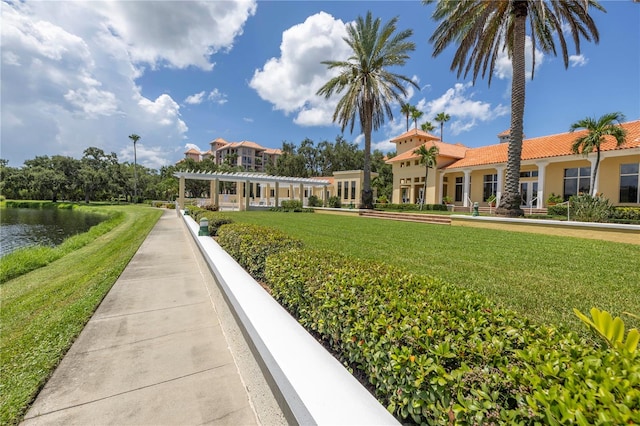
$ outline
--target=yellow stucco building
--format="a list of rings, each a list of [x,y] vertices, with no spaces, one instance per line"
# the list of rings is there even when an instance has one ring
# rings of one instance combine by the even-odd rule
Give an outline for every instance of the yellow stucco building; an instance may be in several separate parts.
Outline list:
[[[501,143],[477,148],[469,148],[462,145],[442,142],[435,136],[421,130],[413,129],[391,140],[396,145],[397,155],[387,161],[393,168],[393,203],[416,203],[421,199],[424,183],[425,167],[419,163],[419,156],[412,152],[423,144],[428,148],[434,145],[438,147],[437,168],[429,171],[425,203],[430,204],[446,202],[466,207],[477,201],[487,207],[487,199],[492,195],[500,199],[504,186],[508,145],[504,132],[499,135]],[[589,192],[590,178],[596,164],[596,152],[586,156],[572,153],[571,147],[576,138],[587,132],[577,131],[523,140],[520,177],[520,188],[523,199],[523,207],[544,208],[550,194],[557,194],[565,200],[580,192]],[[627,133],[625,143],[617,148],[613,137],[608,137],[601,147],[601,155],[594,185],[597,192],[602,194],[616,205],[640,206],[640,119],[622,124]]]

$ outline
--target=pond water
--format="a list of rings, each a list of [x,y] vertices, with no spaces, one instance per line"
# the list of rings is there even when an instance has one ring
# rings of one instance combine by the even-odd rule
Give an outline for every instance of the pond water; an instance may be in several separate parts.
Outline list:
[[[104,220],[104,215],[94,214],[68,209],[47,208],[43,209],[27,208],[1,208],[0,213],[0,256],[3,256],[19,248],[36,245],[54,246],[60,244],[64,239],[76,234],[85,232],[91,227]]]

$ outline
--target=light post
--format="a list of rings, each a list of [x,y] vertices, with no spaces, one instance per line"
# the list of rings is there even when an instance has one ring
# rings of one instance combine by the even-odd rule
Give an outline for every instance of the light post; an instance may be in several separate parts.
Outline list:
[[[133,141],[134,149],[134,204],[137,203],[137,163],[136,144],[137,142],[140,138],[140,136],[136,134],[133,134],[128,137]]]

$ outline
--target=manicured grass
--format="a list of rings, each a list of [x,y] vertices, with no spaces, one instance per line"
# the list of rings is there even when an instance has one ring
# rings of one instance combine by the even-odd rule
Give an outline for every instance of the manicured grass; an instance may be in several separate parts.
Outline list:
[[[114,206],[99,208],[115,212],[121,212],[119,223],[113,229],[90,242],[43,267],[8,281],[1,286],[2,296],[2,308],[0,312],[1,341],[0,350],[0,424],[14,424],[20,421],[30,403],[52,372],[161,215],[161,210],[138,206]]]
[[[572,312],[574,307],[586,313],[593,305],[619,315],[624,311],[640,314],[640,246],[596,240],[441,225],[437,225],[335,215],[262,212],[224,212],[236,221],[254,223],[278,228],[295,237],[302,239],[307,247],[338,252],[346,256],[382,261],[405,269],[409,272],[433,276],[462,287],[472,289],[486,296],[499,306],[509,308],[524,316],[540,323],[551,324],[583,333],[586,329]],[[640,322],[623,315],[626,324],[638,327]]]

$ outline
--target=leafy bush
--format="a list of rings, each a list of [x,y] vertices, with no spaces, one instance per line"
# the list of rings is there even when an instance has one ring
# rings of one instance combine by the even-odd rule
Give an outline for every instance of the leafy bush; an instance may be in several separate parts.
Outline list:
[[[327,207],[334,208],[341,208],[342,206],[341,200],[340,197],[334,196],[333,196],[329,198],[327,203]]]
[[[277,253],[283,250],[294,248],[302,248],[302,243],[300,240],[290,237],[278,230],[272,228],[255,225],[236,223],[221,226],[218,232],[218,242],[223,249],[230,255],[252,276],[257,280],[264,281],[264,269],[267,256]]]
[[[189,215],[199,224],[202,218],[206,218],[208,221],[208,228],[210,236],[215,236],[218,234],[218,230],[222,225],[234,223],[234,220],[220,212],[207,210],[203,208],[195,206],[191,206],[189,211]]]
[[[322,207],[322,200],[320,200],[317,196],[313,195],[310,195],[308,198],[308,205],[311,207]]]
[[[612,212],[611,219],[612,222],[623,223],[630,223],[635,224],[640,223],[640,207],[615,207]]]
[[[414,204],[404,203],[402,204],[382,204],[375,206],[385,210],[410,211],[420,211],[420,204]],[[447,211],[446,205],[440,204],[425,204],[422,210],[443,211]]]
[[[562,205],[557,204],[557,205],[548,206],[547,211],[549,215],[556,216],[560,216],[567,217],[567,208],[568,208],[566,204],[562,204]]]
[[[571,213],[572,218],[577,221],[592,222],[607,222],[613,213],[613,207],[609,200],[604,197],[599,195],[593,196],[583,193],[578,195],[570,197]]]
[[[375,395],[400,421],[431,424],[534,424],[595,423],[624,424],[640,422],[640,357],[635,353],[625,353],[599,348],[574,334],[558,332],[555,328],[535,325],[509,311],[496,309],[490,301],[476,294],[427,277],[410,275],[389,266],[350,259],[331,253],[305,250],[283,251],[266,259],[265,276],[274,296],[308,329],[320,336],[342,362],[366,378],[375,389]]]
[[[201,207],[204,209],[210,211],[217,211],[219,210],[219,206],[212,204],[206,204]]]

